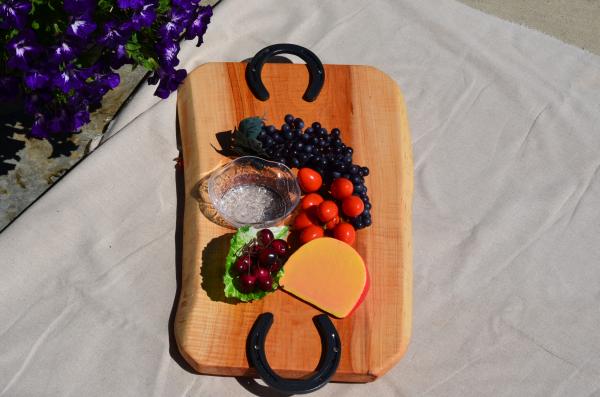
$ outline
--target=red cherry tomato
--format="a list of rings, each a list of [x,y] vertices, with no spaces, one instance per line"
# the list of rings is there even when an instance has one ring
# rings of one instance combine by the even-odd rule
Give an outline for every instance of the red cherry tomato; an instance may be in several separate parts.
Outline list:
[[[298,182],[302,190],[306,193],[315,192],[321,187],[322,183],[322,178],[320,174],[314,170],[310,168],[301,168],[298,172]]]
[[[294,224],[293,225],[295,230],[301,230],[314,225],[318,225],[319,223],[318,219],[313,215],[307,212],[303,211],[298,214],[294,220]]]
[[[338,207],[335,202],[330,200],[326,200],[319,205],[317,214],[319,219],[323,222],[327,222],[329,221],[338,215]]]
[[[349,179],[345,178],[337,178],[332,184],[330,189],[333,197],[337,199],[341,200],[351,195],[354,191],[354,187],[352,183]]]
[[[303,197],[301,201],[300,205],[303,210],[307,210],[309,208],[313,206],[317,206],[323,202],[324,200],[319,194],[315,193],[310,193]]]
[[[355,195],[351,195],[343,200],[342,205],[342,209],[344,214],[350,217],[355,217],[361,214],[364,210],[364,204],[360,197]]]
[[[333,237],[337,239],[347,243],[347,244],[352,245],[355,241],[356,233],[354,228],[351,224],[347,223],[339,223],[333,230]]]
[[[300,240],[302,244],[306,244],[308,242],[313,240],[324,236],[324,231],[322,227],[314,225],[312,225],[302,230],[302,231],[300,235]]]
[[[327,230],[333,229],[340,221],[340,220],[339,216],[336,216],[327,222],[325,226]]]

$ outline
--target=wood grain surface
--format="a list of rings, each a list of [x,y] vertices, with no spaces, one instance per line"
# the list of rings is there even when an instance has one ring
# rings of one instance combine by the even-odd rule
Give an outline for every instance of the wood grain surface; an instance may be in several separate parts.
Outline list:
[[[248,366],[245,350],[246,338],[259,313],[270,312],[274,313],[274,322],[266,341],[266,354],[272,368],[282,376],[299,378],[310,374],[318,363],[321,349],[320,340],[312,319],[320,311],[279,290],[264,299],[251,303],[230,301],[224,297],[222,278],[226,253],[233,230],[221,226],[210,220],[211,210],[205,201],[206,180],[211,171],[231,160],[218,153],[216,133],[233,129],[243,118],[257,115],[278,126],[282,124],[284,115],[290,113],[308,123],[319,121],[326,128],[340,127],[344,142],[354,148],[354,162],[369,167],[371,172],[366,181],[372,205],[373,226],[358,232],[355,247],[364,259],[370,272],[371,288],[363,304],[347,319],[333,319],[342,343],[341,362],[333,381],[370,382],[382,375],[400,360],[407,348],[411,331],[412,289],[412,264],[411,215],[413,184],[413,170],[410,137],[405,107],[401,93],[394,81],[377,69],[365,66],[325,65],[325,84],[319,98],[311,104],[301,99],[308,82],[308,75],[305,65],[285,64],[266,64],[262,73],[263,80],[271,95],[267,102],[259,102],[250,92],[244,79],[245,63],[210,63],[197,68],[188,77],[178,92],[178,115],[185,168],[185,208],[183,236],[182,283],[175,323],[175,333],[178,346],[185,359],[200,373],[233,376],[257,376]]]

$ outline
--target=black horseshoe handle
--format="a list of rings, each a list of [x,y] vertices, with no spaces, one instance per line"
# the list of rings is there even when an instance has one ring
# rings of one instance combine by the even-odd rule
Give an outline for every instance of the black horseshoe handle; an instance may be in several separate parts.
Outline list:
[[[259,315],[247,339],[246,351],[250,365],[255,368],[264,382],[277,391],[289,394],[303,394],[312,392],[324,386],[329,381],[336,371],[341,357],[341,343],[335,327],[327,315],[323,314],[314,317],[314,321],[321,338],[322,346],[322,351],[320,360],[314,375],[307,379],[285,379],[276,374],[270,367],[267,360],[264,347],[266,336],[273,322],[273,314],[268,312]]]
[[[293,44],[281,43],[283,44],[275,44],[264,48],[255,54],[255,55],[247,65],[245,73],[248,86],[256,98],[264,102],[270,98],[269,93],[263,83],[261,77],[261,72],[264,64],[270,58],[276,55],[284,53],[295,55],[305,61],[309,72],[309,85],[302,98],[308,102],[314,101],[318,96],[324,84],[325,72],[322,64],[318,57],[311,51],[301,46]]]

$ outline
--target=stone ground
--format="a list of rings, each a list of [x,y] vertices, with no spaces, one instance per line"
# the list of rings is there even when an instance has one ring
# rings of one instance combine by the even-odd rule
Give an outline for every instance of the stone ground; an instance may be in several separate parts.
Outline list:
[[[120,72],[122,83],[117,89],[107,94],[103,101],[103,107],[92,115],[92,122],[84,128],[82,132],[66,139],[56,139],[50,142],[26,138],[24,134],[25,127],[16,120],[0,116],[0,231],[5,227],[67,171],[85,156],[89,149],[90,142],[100,137],[118,110],[131,95],[135,88],[144,79],[145,71],[141,68],[134,70],[123,68]],[[566,42],[600,55],[600,0],[459,0],[464,3],[485,12],[541,31],[554,36]],[[213,5],[219,0],[209,0]]]

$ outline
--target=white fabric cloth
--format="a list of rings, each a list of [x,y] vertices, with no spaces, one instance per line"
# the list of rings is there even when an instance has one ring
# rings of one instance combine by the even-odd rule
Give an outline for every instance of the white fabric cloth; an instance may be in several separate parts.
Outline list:
[[[414,326],[409,351],[397,366],[376,382],[362,385],[330,384],[314,395],[375,396],[600,396],[600,58],[534,31],[490,17],[451,0],[325,1],[227,0],[218,6],[203,47],[197,50],[192,42],[182,45],[182,65],[190,70],[207,61],[234,61],[247,58],[266,45],[281,42],[299,43],[313,50],[326,63],[374,65],[394,77],[405,94],[414,148],[415,170],[414,223]],[[252,396],[235,378],[192,375],[170,356],[168,324],[176,289],[175,254],[176,190],[173,159],[178,155],[175,134],[176,94],[163,101],[151,95],[155,87],[145,86],[115,122],[112,137],[75,168],[0,235],[0,396]]]

